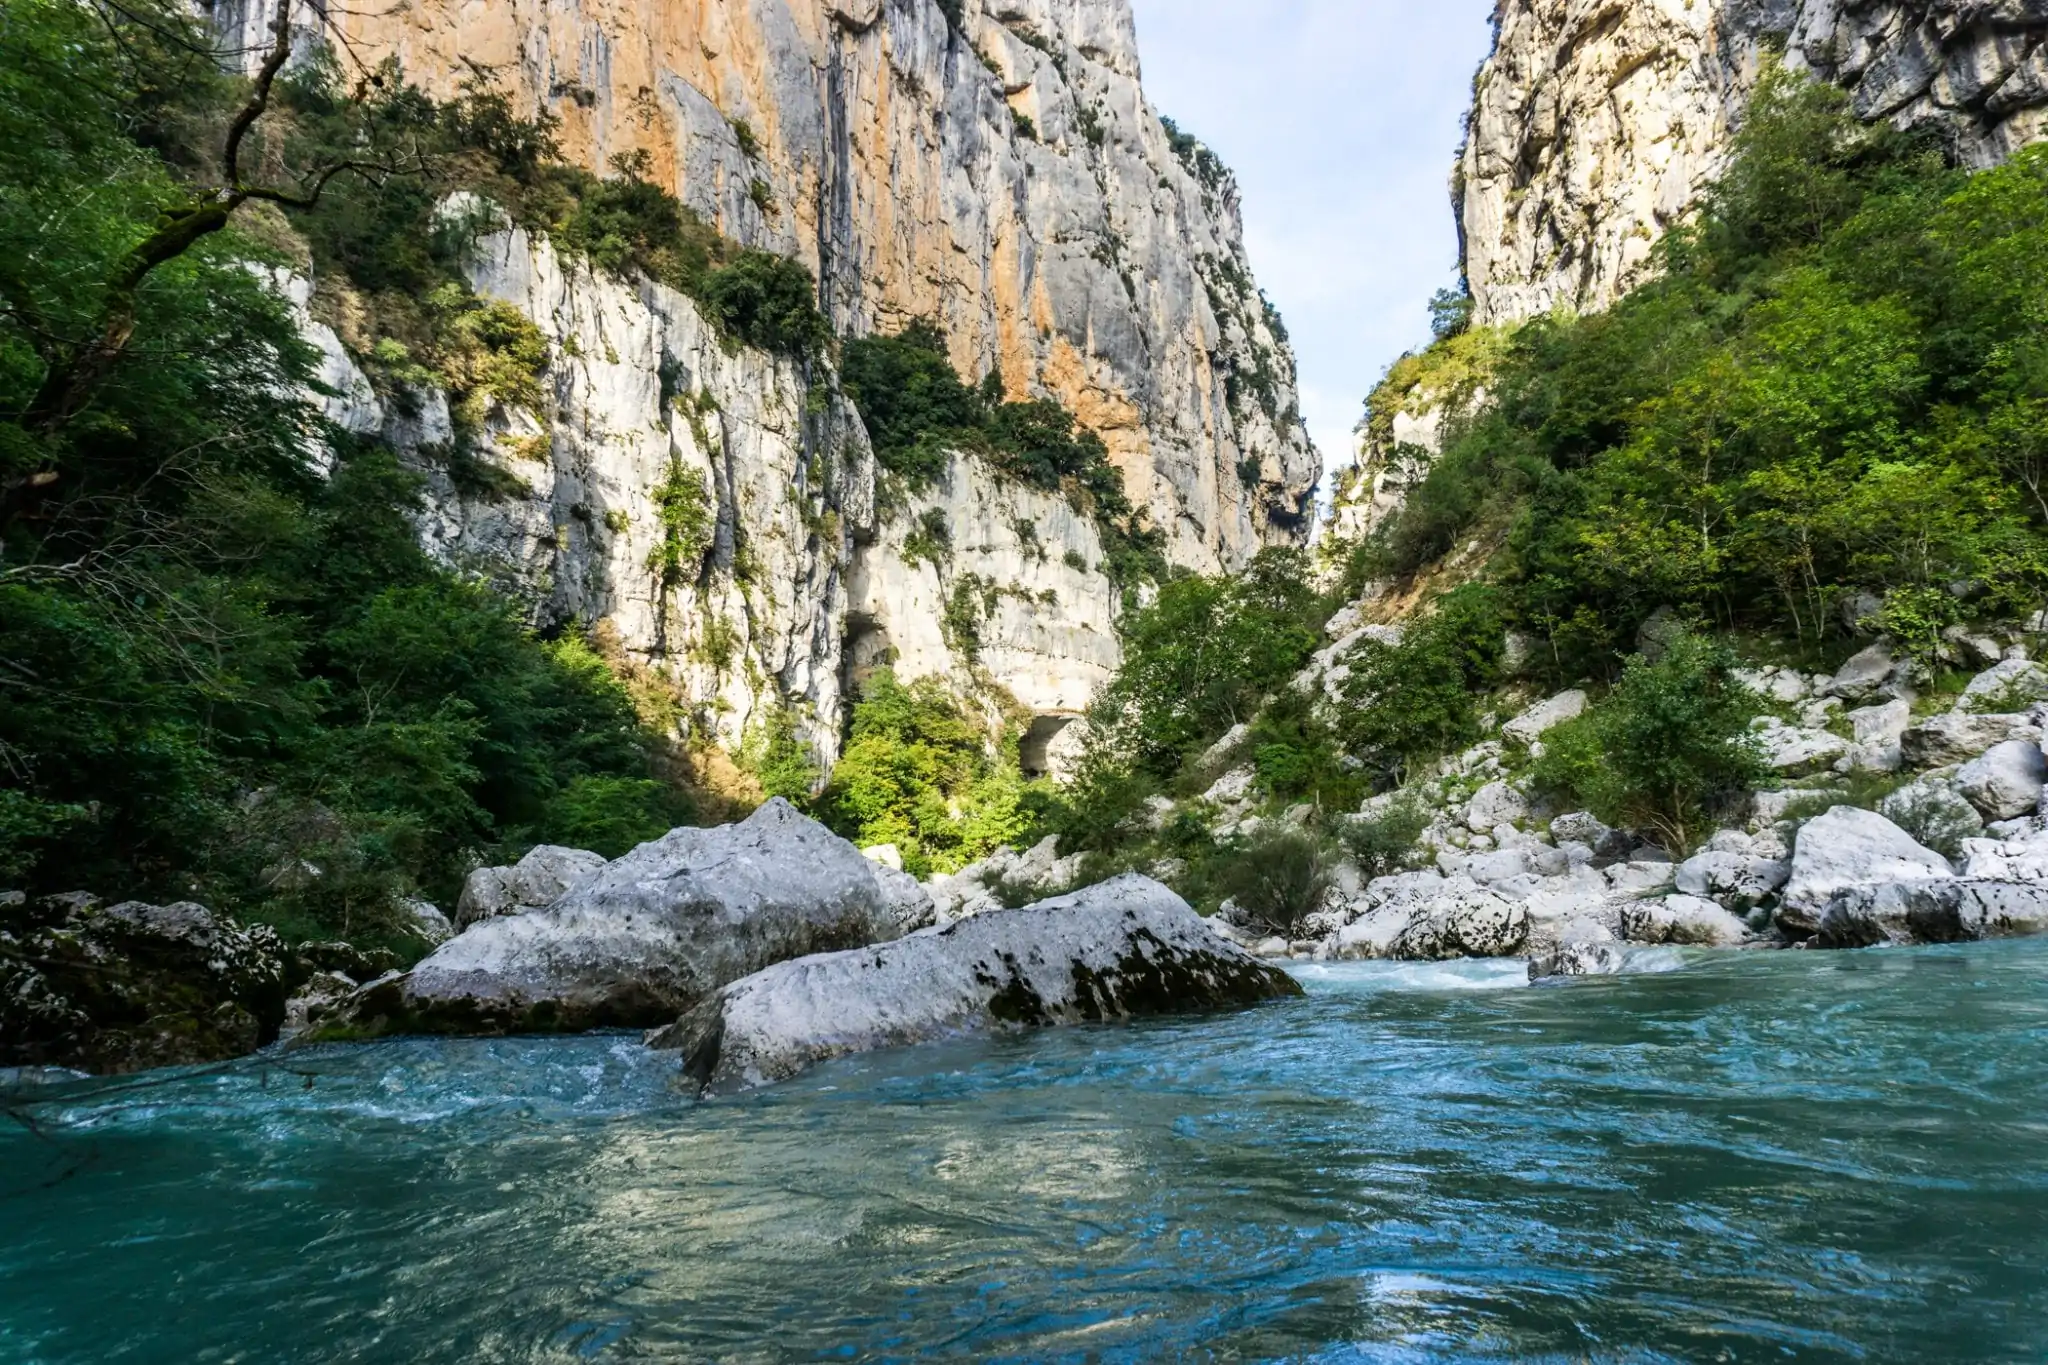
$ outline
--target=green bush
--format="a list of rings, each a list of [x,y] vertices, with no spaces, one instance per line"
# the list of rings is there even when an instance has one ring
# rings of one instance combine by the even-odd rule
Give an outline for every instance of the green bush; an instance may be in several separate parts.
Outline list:
[[[1316,836],[1290,825],[1269,823],[1250,839],[1230,850],[1230,859],[1218,879],[1219,889],[1233,902],[1249,926],[1289,940],[1299,937],[1309,916],[1321,908],[1331,884],[1331,867],[1326,847]]]
[[[818,804],[821,816],[837,833],[863,846],[893,844],[903,853],[906,869],[920,876],[953,871],[1023,837],[1030,822],[1013,744],[994,751],[984,729],[938,679],[925,678],[906,687],[886,668],[870,677],[854,710],[850,739]]]
[[[1418,801],[1401,799],[1341,822],[1338,832],[1341,845],[1368,881],[1407,870],[1417,856],[1419,839],[1428,825],[1428,816]]]
[[[1479,737],[1477,701],[1502,681],[1504,633],[1496,592],[1474,584],[1442,596],[1426,617],[1408,627],[1399,645],[1364,640],[1347,659],[1351,670],[1341,689],[1345,705],[1334,726],[1345,752],[1364,762],[1385,781],[1400,781],[1417,765],[1467,745]]]
[[[1634,656],[1611,694],[1584,715],[1549,732],[1534,770],[1537,787],[1557,801],[1580,804],[1610,824],[1651,832],[1674,853],[1685,853],[1769,774],[1747,723],[1761,710],[1761,701],[1734,678],[1736,660],[1724,646],[1685,631],[1674,636],[1657,662]]]

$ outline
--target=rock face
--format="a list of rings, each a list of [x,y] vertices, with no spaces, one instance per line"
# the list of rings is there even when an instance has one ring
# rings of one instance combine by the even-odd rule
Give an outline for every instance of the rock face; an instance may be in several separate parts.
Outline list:
[[[678,829],[612,863],[545,910],[484,921],[443,946],[408,973],[367,990],[353,1012],[364,1030],[494,1034],[656,1026],[672,1020],[721,986],[788,958],[888,941],[899,933],[896,908],[878,880],[876,867],[849,845],[777,799],[738,825],[712,829]]]
[[[283,943],[270,928],[237,926],[196,904],[151,905],[132,902],[102,908],[92,896],[74,895],[0,906],[0,1067],[61,1066],[108,1074],[220,1060],[245,1054],[275,1039],[285,1019],[290,969]]]
[[[1583,310],[1603,308],[1626,291],[1661,233],[1685,215],[1717,172],[1768,45],[1783,44],[1786,64],[1845,87],[1860,117],[1936,127],[1964,162],[1982,165],[2000,159],[2048,130],[2048,11],[2037,4],[1939,0],[1503,0],[1496,10],[1496,48],[1477,78],[1469,135],[1456,176],[1469,279],[1481,323],[1513,322],[1562,306]]]
[[[1128,876],[1021,910],[993,912],[880,947],[791,960],[728,986],[677,1025],[649,1038],[653,1046],[681,1050],[687,1075],[708,1091],[731,1092],[779,1082],[835,1057],[1006,1027],[1043,1027],[1245,1007],[1302,993],[1294,980],[1212,933],[1178,896],[1150,879]]]
[[[955,363],[973,380],[999,369],[1011,394],[1057,397],[1106,440],[1136,504],[1150,509],[1178,562],[1207,570],[1239,564],[1264,544],[1304,538],[1319,464],[1299,419],[1292,352],[1250,278],[1234,178],[1204,147],[1171,136],[1145,97],[1129,0],[676,0],[667,4],[425,3],[333,12],[355,62],[396,57],[409,79],[445,99],[476,73],[490,73],[524,113],[543,108],[559,118],[565,154],[597,171],[621,153],[648,152],[655,178],[735,240],[796,258],[815,271],[835,330],[854,336],[929,317],[951,334]],[[266,20],[266,0],[220,0],[213,21],[230,37],[252,33]],[[611,428],[634,431],[632,413],[617,413]]]

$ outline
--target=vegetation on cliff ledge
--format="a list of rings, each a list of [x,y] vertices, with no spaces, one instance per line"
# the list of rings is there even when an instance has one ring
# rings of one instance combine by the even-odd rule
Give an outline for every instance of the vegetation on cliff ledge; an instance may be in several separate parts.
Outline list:
[[[2037,606],[2048,576],[2048,148],[2031,148],[2000,167],[1971,174],[1948,166],[1933,146],[1888,128],[1857,123],[1838,90],[1774,70],[1757,91],[1728,170],[1698,221],[1661,242],[1654,277],[1601,316],[1537,318],[1507,337],[1485,380],[1491,401],[1453,425],[1443,455],[1382,536],[1358,551],[1357,578],[1413,575],[1475,536],[1499,548],[1490,566],[1508,622],[1541,640],[1540,661],[1553,678],[1615,677],[1644,620],[1666,606],[1707,627],[1780,635],[1811,651],[1844,637],[1863,604],[1880,602],[1893,635],[1925,644],[1947,625]],[[1445,355],[1473,348],[1463,336],[1440,344]]]

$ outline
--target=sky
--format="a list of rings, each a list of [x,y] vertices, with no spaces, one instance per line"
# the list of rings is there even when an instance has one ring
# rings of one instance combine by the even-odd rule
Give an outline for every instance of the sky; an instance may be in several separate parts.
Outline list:
[[[1134,0],[1144,83],[1154,107],[1215,149],[1239,177],[1253,274],[1285,317],[1300,366],[1303,415],[1329,469],[1348,464],[1365,397],[1393,360],[1429,340],[1428,301],[1457,276],[1457,236],[1447,189],[1474,72],[1489,50],[1492,0]]]

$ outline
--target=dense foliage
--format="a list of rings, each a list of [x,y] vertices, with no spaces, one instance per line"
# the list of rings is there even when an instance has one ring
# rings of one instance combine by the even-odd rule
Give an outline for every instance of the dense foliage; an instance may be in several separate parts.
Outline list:
[[[1643,620],[1664,605],[1703,623],[1782,634],[1811,648],[1843,630],[1842,608],[1859,594],[1888,595],[1901,625],[1931,629],[2037,602],[2048,570],[2048,212],[2048,149],[2031,148],[2000,168],[1969,174],[1949,168],[1932,147],[1884,126],[1858,124],[1834,89],[1774,71],[1762,82],[1723,179],[1700,221],[1661,244],[1658,275],[1604,315],[1535,319],[1512,335],[1488,383],[1491,402],[1456,428],[1443,456],[1381,540],[1364,551],[1373,572],[1414,573],[1476,534],[1498,543],[1504,612],[1546,642],[1539,654],[1556,676],[1611,675]]]
[[[614,852],[671,824],[686,810],[649,766],[654,742],[606,664],[574,634],[536,640],[504,599],[452,576],[423,556],[410,517],[420,486],[387,451],[326,430],[304,395],[317,359],[299,339],[288,306],[246,262],[272,255],[277,219],[240,216],[143,275],[133,290],[133,326],[75,410],[37,410],[45,377],[107,325],[133,250],[200,195],[205,149],[238,87],[202,76],[166,81],[203,48],[170,12],[130,26],[61,0],[13,0],[0,54],[0,576],[0,879],[30,888],[191,897],[279,919],[305,933],[396,934],[401,896],[451,898],[468,863],[502,841],[563,840]],[[437,310],[476,391],[515,389],[539,363],[529,331],[464,296],[425,291],[417,306]],[[430,111],[404,92],[348,110],[319,102],[302,81],[285,104],[298,114],[274,152],[288,160],[301,140],[372,140],[363,123],[426,125]],[[398,221],[419,183],[397,174],[298,217],[310,235],[338,250],[378,238],[349,224]],[[427,266],[393,256],[383,261],[402,290]]]
[[[1584,715],[1548,733],[1534,779],[1560,802],[1581,806],[1614,825],[1653,832],[1672,849],[1688,849],[1766,777],[1768,771],[1746,726],[1760,704],[1734,677],[1736,659],[1724,645],[1682,631],[1671,638],[1654,661],[1642,655],[1632,657],[1610,695]]]
[[[953,871],[1019,838],[1027,828],[1022,806],[1024,787],[1013,742],[991,753],[985,724],[973,717],[939,680],[926,678],[906,687],[886,668],[871,676],[854,711],[850,740],[819,803],[820,816],[839,833],[863,846],[892,845],[901,853],[906,869],[920,876]]]

